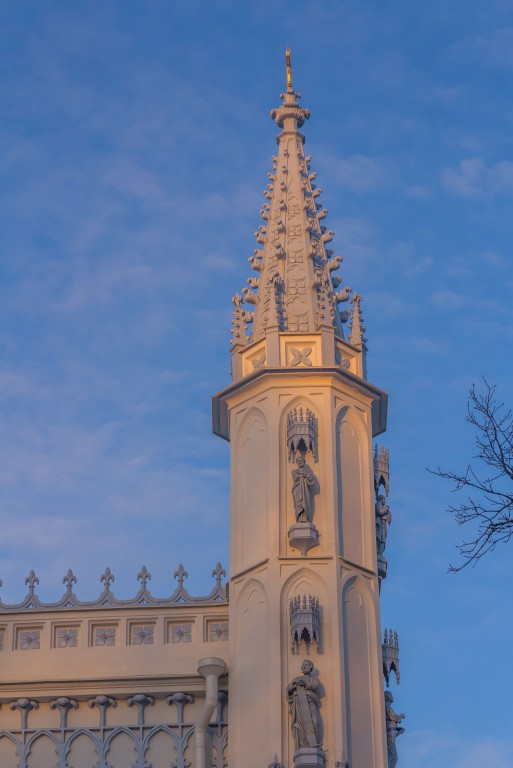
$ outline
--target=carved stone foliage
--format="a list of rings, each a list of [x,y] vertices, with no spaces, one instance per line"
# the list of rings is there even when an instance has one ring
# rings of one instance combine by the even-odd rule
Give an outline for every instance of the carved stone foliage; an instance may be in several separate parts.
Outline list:
[[[55,724],[41,729],[31,723],[31,712],[39,708],[39,702],[23,697],[10,703],[10,709],[20,713],[20,727],[0,731],[0,739],[6,737],[14,744],[18,761],[17,768],[28,768],[33,744],[43,735],[52,741],[56,755],[55,768],[68,768],[68,759],[75,740],[80,736],[89,739],[93,746],[96,759],[96,768],[110,768],[109,751],[119,735],[122,740],[126,735],[130,737],[134,752],[135,761],[131,764],[132,768],[152,768],[152,764],[147,760],[153,737],[160,739],[167,737],[169,741],[169,765],[175,768],[187,768],[192,764],[186,758],[186,750],[191,749],[195,726],[194,719],[188,717],[188,705],[194,703],[194,697],[184,692],[175,692],[164,699],[170,706],[170,716],[162,723],[147,723],[146,716],[147,709],[155,704],[155,697],[140,692],[127,698],[126,705],[136,710],[135,718],[122,725],[110,721],[110,713],[122,700],[101,694],[85,702],[62,696],[49,702],[50,709],[56,711]],[[228,738],[227,724],[223,717],[223,705],[228,697],[221,691],[218,696],[217,715],[208,727],[214,755],[210,768],[226,768],[226,750]],[[97,711],[96,724],[77,728],[69,728],[68,713],[85,706]],[[177,757],[171,763],[171,755],[175,752]]]
[[[391,674],[393,671],[395,674],[397,685],[400,681],[399,652],[398,633],[391,629],[389,630],[385,629],[383,638],[382,649],[383,671],[387,687],[389,687]]]
[[[306,646],[306,653],[309,654],[311,643],[315,641],[317,645],[317,652],[321,654],[323,650],[322,641],[322,622],[321,607],[318,598],[311,595],[296,595],[290,600],[289,607],[290,615],[291,649],[293,654],[300,653],[301,642],[304,641]]]
[[[288,457],[290,462],[295,461],[297,451],[305,455],[309,450],[312,454],[315,462],[318,462],[318,420],[315,414],[307,407],[296,407],[287,414],[287,437]]]
[[[177,582],[177,587],[169,597],[156,598],[150,592],[147,586],[152,577],[144,565],[137,577],[140,587],[136,595],[131,599],[124,600],[116,598],[110,587],[116,579],[108,567],[99,579],[104,587],[99,597],[92,601],[80,601],[72,591],[77,579],[70,568],[63,580],[66,590],[62,598],[55,602],[44,602],[40,600],[35,590],[40,581],[32,569],[24,583],[29,587],[27,596],[18,604],[6,604],[0,600],[0,613],[8,613],[18,610],[61,610],[77,608],[97,609],[116,607],[124,608],[142,606],[170,606],[178,604],[192,604],[197,605],[227,602],[227,595],[223,582],[226,572],[219,562],[211,574],[215,581],[214,587],[208,595],[196,597],[189,594],[183,582],[189,577],[181,563],[173,575]],[[26,637],[20,638],[26,648],[38,648],[40,639],[37,630],[26,633]],[[103,644],[115,644],[107,641]]]

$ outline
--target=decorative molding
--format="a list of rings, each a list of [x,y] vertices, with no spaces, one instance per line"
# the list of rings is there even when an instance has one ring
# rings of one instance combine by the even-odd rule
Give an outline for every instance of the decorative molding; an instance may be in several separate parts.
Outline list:
[[[116,634],[117,626],[113,625],[108,626],[98,626],[94,627],[94,646],[115,646],[116,642]]]
[[[107,710],[112,707],[113,708],[117,708],[117,701],[113,698],[102,694],[90,699],[87,703],[89,708],[97,707],[100,714],[100,720],[99,725],[100,729],[104,729],[106,725]]]
[[[264,350],[259,357],[252,359],[252,363],[254,370],[258,370],[264,367],[265,362],[266,358],[266,353]]]
[[[130,626],[130,645],[148,645],[154,643],[154,624],[147,624],[132,623]]]
[[[192,623],[187,623],[185,624],[169,624],[170,632],[170,642],[174,644],[175,643],[185,643],[192,642]]]
[[[29,587],[27,595],[21,602],[16,604],[7,604],[0,600],[0,613],[8,613],[16,611],[24,611],[63,610],[80,608],[95,609],[126,608],[144,606],[165,607],[179,604],[202,605],[217,603],[228,603],[226,588],[222,582],[227,573],[219,562],[211,574],[215,581],[214,587],[208,595],[195,597],[190,595],[183,582],[189,577],[181,563],[173,575],[179,584],[171,596],[163,598],[156,598],[150,592],[147,585],[151,579],[151,575],[144,565],[137,577],[141,585],[136,595],[131,599],[117,599],[111,589],[111,584],[116,580],[110,569],[106,568],[100,579],[104,588],[97,600],[87,601],[82,601],[78,599],[73,591],[73,586],[77,583],[77,579],[70,568],[63,580],[66,590],[62,598],[55,602],[42,602],[34,590],[39,583],[39,579],[32,569],[24,582]]]
[[[208,622],[208,637],[210,641],[227,641],[229,636],[229,627],[228,622]]]
[[[40,628],[37,629],[18,630],[17,643],[17,650],[23,650],[40,649],[41,645],[41,631]]]
[[[77,647],[78,643],[78,636],[79,628],[75,626],[76,627],[57,627],[55,630],[55,647],[59,648],[70,647]]]
[[[21,717],[21,728],[22,732],[26,731],[28,726],[28,716],[31,711],[39,708],[39,704],[37,701],[22,697],[10,703],[9,708],[13,711],[17,709],[20,713]]]
[[[130,708],[135,705],[138,709],[138,726],[143,727],[145,724],[145,712],[146,706],[150,706],[154,705],[155,701],[154,697],[141,693],[139,693],[132,696],[127,699],[127,704]]]
[[[60,727],[62,731],[67,728],[68,713],[70,709],[78,709],[79,704],[77,700],[66,697],[60,697],[49,702],[50,709],[58,709],[60,712]]]

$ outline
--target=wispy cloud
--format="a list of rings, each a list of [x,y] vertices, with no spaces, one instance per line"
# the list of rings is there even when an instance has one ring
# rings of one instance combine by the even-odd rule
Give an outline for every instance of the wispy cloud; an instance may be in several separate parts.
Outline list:
[[[328,156],[318,153],[315,158],[316,162],[323,173],[323,177],[331,180],[358,193],[365,193],[378,189],[385,185],[387,176],[387,163],[368,156],[358,154],[347,157],[332,155]]]
[[[513,194],[513,162],[506,160],[488,166],[482,158],[476,157],[464,160],[456,167],[445,167],[441,173],[440,180],[443,187],[454,194],[467,198],[481,198],[498,194]]]
[[[432,303],[441,308],[452,310],[456,310],[464,306],[469,301],[468,296],[464,293],[451,290],[444,290],[434,293],[431,297]]]
[[[470,35],[451,45],[446,52],[448,56],[468,61],[478,59],[482,66],[504,68],[508,69],[513,68],[513,27],[504,26],[493,29],[482,34]]]
[[[486,738],[470,740],[451,736],[439,732],[418,731],[409,733],[397,742],[400,759],[410,768],[484,768],[509,768],[513,760],[513,742],[505,740],[500,741]]]

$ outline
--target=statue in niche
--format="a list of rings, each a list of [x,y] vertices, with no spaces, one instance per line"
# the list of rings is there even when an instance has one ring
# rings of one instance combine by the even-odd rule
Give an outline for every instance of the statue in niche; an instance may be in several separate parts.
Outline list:
[[[376,498],[375,509],[376,531],[377,555],[383,557],[387,539],[388,527],[391,523],[392,518],[390,508],[386,501],[385,496],[379,494]]]
[[[301,669],[302,675],[294,678],[287,686],[287,699],[292,720],[291,727],[296,750],[303,748],[322,748],[323,728],[322,719],[320,714],[321,698],[324,694],[323,686],[320,682],[318,675],[314,673],[314,664],[308,659],[303,662]]]
[[[386,691],[384,695],[385,699],[386,730],[387,734],[387,746],[388,768],[396,768],[398,760],[396,745],[396,737],[404,732],[405,729],[399,725],[406,715],[402,714],[398,714],[393,710],[392,705],[394,698],[390,691]]]
[[[299,456],[296,460],[297,469],[292,470],[293,485],[292,490],[296,520],[297,523],[306,522],[304,523],[312,522],[312,514],[313,510],[312,499],[314,490],[315,476],[303,456]]]

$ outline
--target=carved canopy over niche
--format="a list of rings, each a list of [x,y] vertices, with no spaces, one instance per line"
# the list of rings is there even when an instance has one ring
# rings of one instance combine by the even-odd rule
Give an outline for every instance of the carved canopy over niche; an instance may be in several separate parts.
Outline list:
[[[291,650],[293,654],[299,654],[301,642],[304,640],[306,645],[306,652],[309,656],[310,646],[314,640],[317,644],[317,651],[320,655],[323,651],[322,642],[322,622],[321,613],[322,611],[318,597],[304,594],[303,596],[299,595],[293,596],[289,603],[290,619],[291,641]]]
[[[318,460],[318,420],[316,416],[308,407],[296,406],[287,413],[287,435],[288,457],[290,462],[294,462],[298,452],[304,455],[310,450],[316,463]]]

